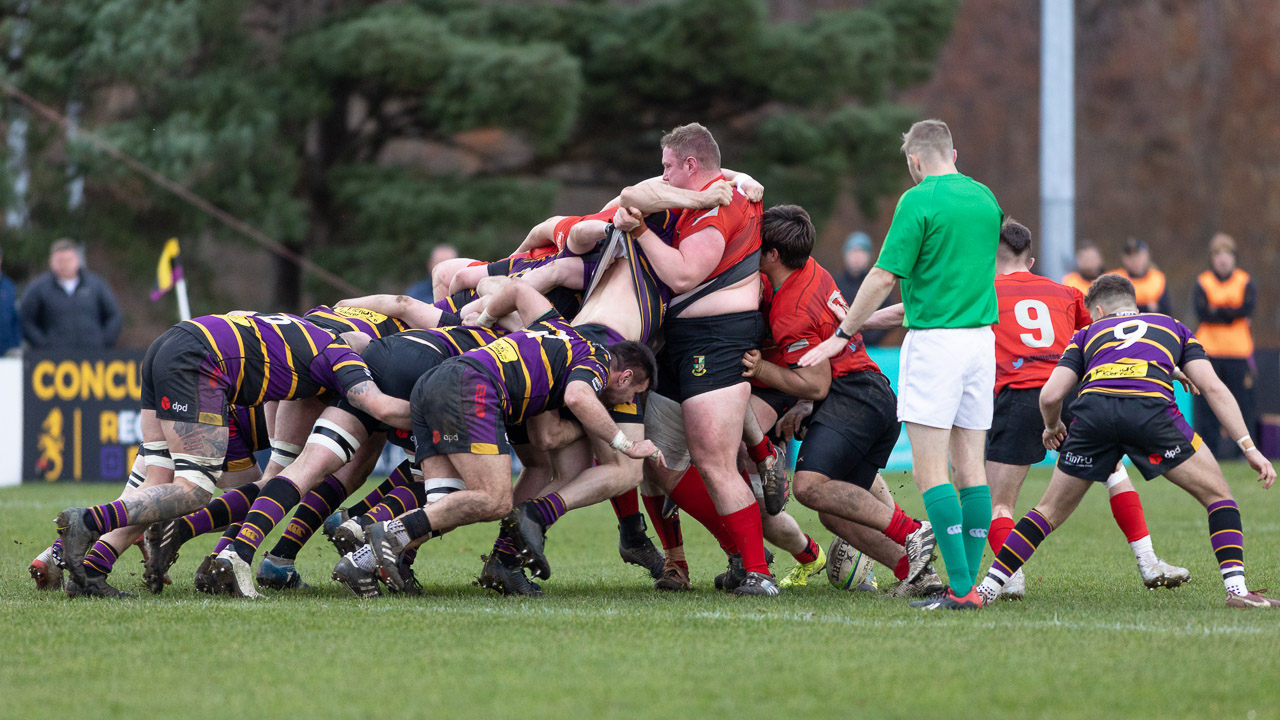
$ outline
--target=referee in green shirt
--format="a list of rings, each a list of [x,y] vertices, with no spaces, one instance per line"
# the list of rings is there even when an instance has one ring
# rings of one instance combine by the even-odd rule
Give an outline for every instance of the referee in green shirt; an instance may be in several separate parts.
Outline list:
[[[914,478],[920,490],[948,573],[949,589],[943,595],[913,604],[928,609],[977,609],[983,604],[974,590],[991,518],[991,503],[984,470],[985,435],[991,424],[995,371],[993,324],[999,320],[994,286],[995,260],[1003,213],[990,189],[957,171],[951,134],[946,124],[936,119],[914,124],[904,136],[903,150],[915,185],[901,196],[877,263],[868,275],[837,332],[803,357],[799,365],[808,366],[836,356],[889,294],[900,279],[907,332],[901,351],[897,417],[905,423],[912,450]],[[954,486],[949,482],[948,461],[954,469]]]

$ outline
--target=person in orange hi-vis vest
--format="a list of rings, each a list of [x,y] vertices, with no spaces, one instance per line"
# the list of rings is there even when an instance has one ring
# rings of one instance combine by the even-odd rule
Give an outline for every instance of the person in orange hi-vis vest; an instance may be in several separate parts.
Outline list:
[[[1093,281],[1103,273],[1104,265],[1103,257],[1099,248],[1092,241],[1083,241],[1077,249],[1075,255],[1076,270],[1065,275],[1061,280],[1061,284],[1074,288],[1083,294],[1087,293]]]
[[[1256,286],[1248,273],[1237,267],[1236,243],[1228,234],[1218,233],[1212,239],[1210,245],[1210,269],[1199,274],[1195,288],[1195,310],[1201,322],[1196,333],[1216,372],[1230,390],[1240,406],[1246,423],[1252,431],[1256,427],[1256,408],[1254,396],[1255,367],[1253,357],[1254,345],[1251,332],[1251,318],[1257,303]],[[1195,399],[1194,422],[1197,431],[1219,458],[1232,458],[1241,454],[1233,441],[1222,439],[1218,420],[1201,397]]]
[[[1147,242],[1134,238],[1129,238],[1125,244],[1122,255],[1122,267],[1112,272],[1128,279],[1134,286],[1138,306],[1141,311],[1172,315],[1171,303],[1168,295],[1166,278],[1163,272],[1152,266]]]

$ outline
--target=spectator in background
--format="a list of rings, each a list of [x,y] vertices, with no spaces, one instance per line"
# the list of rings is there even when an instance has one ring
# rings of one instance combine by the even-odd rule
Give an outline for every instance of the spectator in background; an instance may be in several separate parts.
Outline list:
[[[426,266],[427,272],[426,278],[414,284],[407,289],[405,294],[423,302],[430,303],[435,300],[433,292],[432,272],[438,263],[459,257],[456,247],[446,243],[442,243],[434,246],[431,252]]]
[[[50,272],[41,275],[31,282],[24,295],[21,306],[24,337],[34,350],[71,349],[84,350],[113,348],[122,328],[122,317],[113,293],[102,277],[82,268],[80,249],[73,240],[63,238],[52,244],[50,256]]]
[[[837,286],[847,303],[851,303],[856,296],[872,265],[873,259],[871,238],[864,232],[858,231],[851,234],[845,242],[843,248],[844,271],[835,278]],[[862,335],[864,344],[870,346],[880,344],[889,331],[886,330],[863,330]],[[893,303],[892,294],[880,307],[884,307]]]
[[[1236,244],[1229,235],[1218,233],[1210,242],[1210,269],[1199,274],[1194,292],[1195,310],[1201,323],[1196,331],[1196,336],[1206,352],[1215,371],[1234,396],[1251,433],[1256,432],[1256,408],[1254,400],[1254,378],[1253,343],[1250,318],[1257,304],[1257,289],[1248,273],[1237,267]],[[1233,458],[1242,455],[1233,438],[1221,438],[1220,424],[1202,396],[1195,396],[1194,428],[1218,458]]]
[[[20,346],[22,339],[22,330],[20,318],[17,309],[17,297],[14,282],[0,271],[0,356]],[[4,249],[0,248],[0,267],[2,267]]]
[[[1122,256],[1122,268],[1112,271],[1130,280],[1134,287],[1138,306],[1141,311],[1173,315],[1167,288],[1166,278],[1163,272],[1153,267],[1151,263],[1148,245],[1143,241],[1131,237],[1125,244]]]
[[[1104,264],[1101,252],[1095,244],[1090,241],[1085,241],[1077,248],[1075,256],[1076,270],[1067,274],[1062,278],[1061,283],[1079,290],[1082,294],[1087,294],[1092,284],[1103,272]]]

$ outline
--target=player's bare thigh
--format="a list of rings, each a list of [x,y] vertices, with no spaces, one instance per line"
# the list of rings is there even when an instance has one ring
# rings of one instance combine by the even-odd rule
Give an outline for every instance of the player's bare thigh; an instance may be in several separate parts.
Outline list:
[[[682,412],[686,428],[693,429],[686,434],[692,462],[701,469],[712,469],[731,470],[735,467],[738,449],[741,438],[742,424],[750,393],[750,386],[745,382],[726,388],[722,388],[690,397],[682,403]]]
[[[1164,477],[1193,496],[1205,507],[1219,501],[1232,499],[1231,493],[1215,457],[1206,445],[1202,445],[1191,457],[1166,473]]]
[[[1029,470],[1029,466],[1007,464],[987,461],[985,468],[991,494],[993,509],[993,517],[1011,517],[1026,476]]]

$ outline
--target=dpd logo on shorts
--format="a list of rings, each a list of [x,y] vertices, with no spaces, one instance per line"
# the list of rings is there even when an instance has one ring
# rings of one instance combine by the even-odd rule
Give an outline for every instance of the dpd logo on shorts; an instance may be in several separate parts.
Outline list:
[[[167,410],[171,409],[171,400],[166,396],[161,399],[161,407],[163,410]]]
[[[706,374],[705,356],[699,355],[694,357],[694,365],[692,371],[692,375],[701,377]]]

